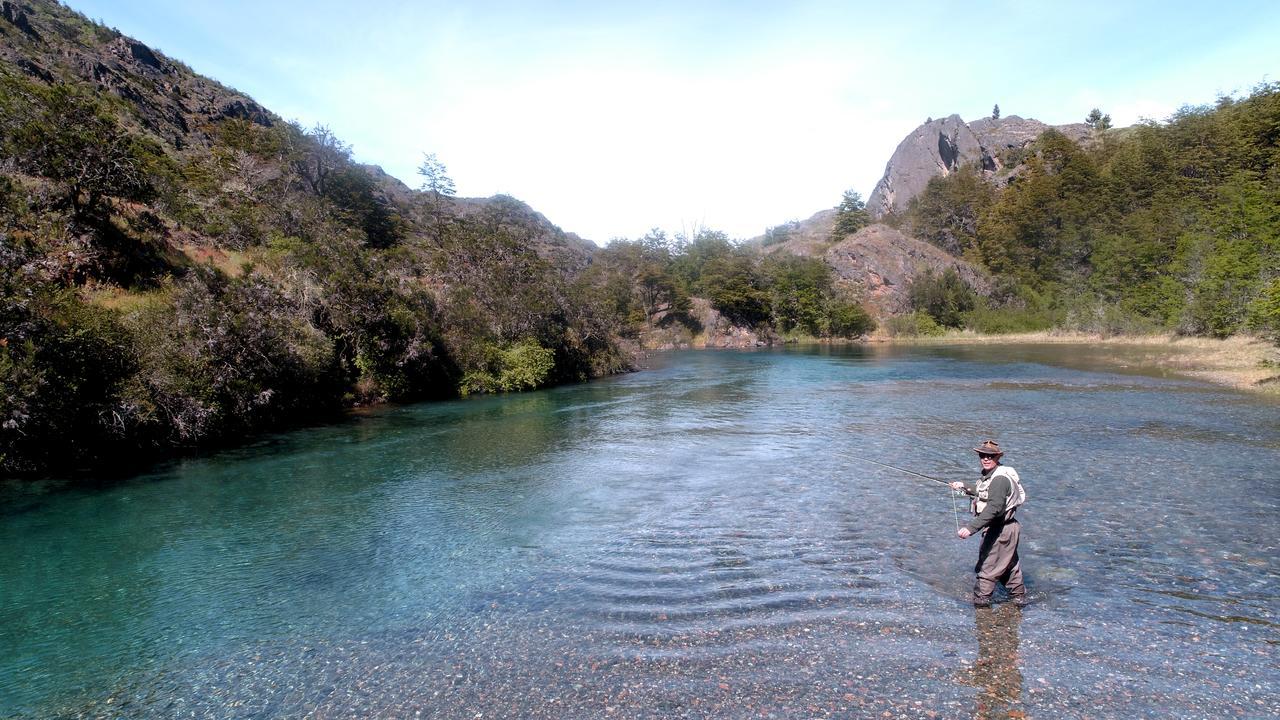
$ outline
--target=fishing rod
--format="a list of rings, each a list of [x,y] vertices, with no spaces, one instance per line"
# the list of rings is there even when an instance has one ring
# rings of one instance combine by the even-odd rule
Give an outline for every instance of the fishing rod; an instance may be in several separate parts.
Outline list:
[[[903,468],[868,458],[847,453],[842,453],[852,458],[860,460],[908,474],[942,484],[946,485],[950,487],[950,482],[934,477]]]
[[[859,460],[918,477],[937,483],[945,485],[952,489],[953,513],[955,517],[955,523],[958,532],[960,527],[959,516],[959,511],[956,503],[957,491],[952,488],[950,482],[928,475],[916,472],[911,470],[850,453],[840,453],[851,458]]]

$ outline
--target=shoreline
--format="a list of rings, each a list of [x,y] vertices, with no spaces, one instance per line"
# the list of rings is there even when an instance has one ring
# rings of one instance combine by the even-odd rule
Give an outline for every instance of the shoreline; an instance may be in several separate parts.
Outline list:
[[[1253,393],[1280,397],[1280,348],[1260,338],[1242,335],[1221,339],[1197,337],[1182,337],[1170,334],[1129,336],[1047,331],[1015,334],[989,335],[963,331],[952,331],[940,336],[904,337],[871,336],[865,343],[871,345],[944,346],[987,344],[1053,344],[1126,347],[1139,352],[1136,356],[1131,352],[1122,357],[1101,357],[1117,366],[1132,366],[1135,362],[1178,375]]]

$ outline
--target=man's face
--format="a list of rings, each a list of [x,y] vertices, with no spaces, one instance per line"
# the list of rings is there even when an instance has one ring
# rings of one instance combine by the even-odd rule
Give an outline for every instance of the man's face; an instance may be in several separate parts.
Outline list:
[[[996,467],[998,463],[998,458],[994,455],[980,454],[979,456],[982,469],[984,472],[989,471]]]

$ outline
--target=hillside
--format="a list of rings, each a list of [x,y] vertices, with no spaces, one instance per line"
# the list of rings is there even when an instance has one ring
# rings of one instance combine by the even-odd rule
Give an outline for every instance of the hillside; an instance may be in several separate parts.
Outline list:
[[[307,129],[286,121],[245,95],[194,72],[180,62],[47,0],[33,0],[0,6],[0,216],[4,233],[0,275],[0,472],[31,472],[235,441],[262,430],[328,416],[362,402],[526,389],[623,370],[630,365],[615,320],[594,311],[592,280],[583,278],[596,249],[514,198],[456,199],[445,167],[428,157],[423,166],[425,191],[412,190],[379,169],[353,163],[350,148],[323,126]]]

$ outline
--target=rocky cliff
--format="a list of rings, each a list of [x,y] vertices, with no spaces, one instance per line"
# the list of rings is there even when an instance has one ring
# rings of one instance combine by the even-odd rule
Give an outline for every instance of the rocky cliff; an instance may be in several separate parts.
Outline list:
[[[1010,150],[1020,149],[1033,141],[1046,130],[1053,128],[1077,142],[1087,141],[1091,136],[1089,127],[1083,123],[1051,126],[1036,120],[1012,116],[1000,118],[984,118],[967,124],[956,114],[949,117],[926,122],[910,133],[898,146],[886,165],[885,173],[869,197],[867,208],[875,220],[905,209],[913,198],[922,192],[931,178],[946,175],[967,164],[976,164],[994,182],[1007,174],[1006,161]]]

